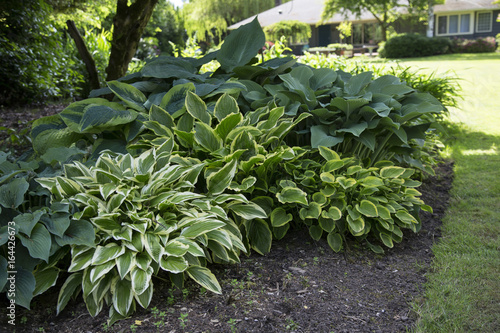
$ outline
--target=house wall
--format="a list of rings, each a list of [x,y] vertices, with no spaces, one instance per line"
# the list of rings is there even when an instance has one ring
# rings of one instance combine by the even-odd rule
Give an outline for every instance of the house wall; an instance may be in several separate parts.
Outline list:
[[[472,13],[474,17],[472,24],[471,22],[472,28],[471,33],[461,34],[438,34],[439,24],[438,19],[440,15],[443,15],[443,13],[436,13],[434,32],[434,36],[440,36],[444,37],[455,38],[474,39],[482,37],[494,37],[500,33],[500,24],[497,20],[500,14],[500,10],[494,10],[492,11],[479,11],[480,12],[492,12],[492,30],[488,32],[477,32],[477,15],[478,11],[472,12],[471,11],[452,13],[445,13],[448,15],[456,14],[460,15],[466,13]]]

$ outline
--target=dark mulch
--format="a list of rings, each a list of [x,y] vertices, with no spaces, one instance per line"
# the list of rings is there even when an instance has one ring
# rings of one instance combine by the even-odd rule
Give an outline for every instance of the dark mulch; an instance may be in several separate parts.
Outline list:
[[[402,243],[387,251],[385,255],[377,255],[350,241],[348,250],[342,253],[334,253],[324,239],[314,243],[306,230],[296,230],[289,233],[284,240],[274,242],[271,253],[265,256],[254,254],[242,258],[241,264],[230,266],[212,266],[212,270],[218,278],[223,290],[222,296],[200,291],[197,285],[188,282],[184,290],[173,289],[170,284],[154,278],[155,290],[150,307],[146,310],[139,308],[132,318],[121,321],[110,327],[106,325],[107,311],[103,310],[96,318],[92,318],[87,311],[81,297],[69,303],[67,307],[59,316],[55,315],[57,291],[49,292],[34,300],[30,311],[17,307],[15,332],[45,331],[50,332],[268,332],[405,332],[415,324],[417,317],[410,304],[423,302],[424,286],[433,256],[430,248],[440,237],[441,220],[447,207],[453,172],[450,162],[438,165],[437,176],[426,180],[420,190],[426,203],[433,207],[434,213],[422,213],[423,227],[419,234],[406,232]],[[3,314],[0,323],[0,331],[13,331]],[[4,314],[7,304],[3,298],[0,305]]]

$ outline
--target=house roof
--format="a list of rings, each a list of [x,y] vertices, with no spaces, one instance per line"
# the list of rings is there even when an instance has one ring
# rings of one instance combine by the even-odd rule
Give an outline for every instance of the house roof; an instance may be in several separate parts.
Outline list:
[[[472,10],[485,10],[500,9],[500,4],[494,4],[492,0],[446,0],[445,4],[439,5],[434,6],[434,13],[453,12]]]
[[[258,14],[258,20],[261,26],[263,27],[285,20],[297,20],[304,23],[314,25],[321,21],[321,14],[323,10],[324,0],[293,0]],[[500,9],[500,5],[493,4],[494,0],[446,0],[446,3],[442,5],[436,5],[434,8],[434,13],[474,10],[483,10]],[[325,24],[339,23],[345,21],[368,22],[376,22],[375,16],[368,12],[363,12],[359,18],[353,14],[346,16],[342,14],[338,13],[325,22]],[[230,26],[228,29],[231,30],[235,29],[242,25],[250,23],[257,15],[251,17]]]
[[[321,14],[323,10],[324,0],[293,0],[258,14],[258,20],[261,26],[263,27],[285,20],[297,20],[301,22],[313,25],[321,21]],[[346,18],[344,15],[338,13],[325,22],[325,24],[338,23],[345,21],[376,21],[373,15],[368,12],[363,12],[359,18],[352,14]],[[257,15],[251,17],[232,25],[227,29],[231,30],[235,29],[240,26],[251,22]]]

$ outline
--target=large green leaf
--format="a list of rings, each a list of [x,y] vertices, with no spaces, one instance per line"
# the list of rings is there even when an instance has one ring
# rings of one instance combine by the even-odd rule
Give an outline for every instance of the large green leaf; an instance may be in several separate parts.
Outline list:
[[[204,267],[194,265],[189,267],[186,271],[189,276],[196,282],[206,289],[218,294],[221,294],[221,288],[214,274],[208,269]]]
[[[153,267],[148,267],[150,268],[146,271],[142,270],[143,269],[136,268],[131,271],[130,275],[132,287],[134,294],[139,295],[140,295],[146,291],[151,281],[151,277],[153,272]]]
[[[278,207],[272,211],[271,216],[270,214],[271,223],[273,227],[281,227],[288,224],[288,222],[292,221],[293,217],[292,214],[286,212],[284,208],[280,207]]]
[[[260,219],[254,219],[252,220],[246,221],[246,230],[248,239],[251,247],[257,252],[262,255],[266,254],[270,251],[272,243],[272,234],[266,222]]]
[[[15,226],[18,232],[20,232],[29,236],[31,235],[31,232],[33,228],[39,221],[41,217],[44,213],[42,210],[38,210],[33,213],[27,213],[15,216],[13,220],[15,222]]]
[[[71,245],[81,245],[94,246],[95,234],[94,228],[90,222],[83,220],[72,220],[68,228],[64,232],[63,237],[55,237],[56,241],[60,246]]]
[[[116,311],[123,316],[127,315],[129,311],[133,301],[133,290],[130,281],[126,280],[119,280],[111,287],[113,306]]]
[[[215,106],[214,113],[214,114],[219,121],[220,122],[225,118],[230,115],[233,114],[238,114],[240,113],[237,101],[232,97],[229,94],[225,93],[224,95],[220,97]]]
[[[144,103],[145,103],[147,99],[141,91],[135,87],[126,83],[117,81],[110,81],[106,83],[108,86],[115,94],[119,98],[123,101],[130,107],[138,111],[145,111]]]
[[[217,59],[221,65],[221,68],[227,72],[229,72],[236,67],[245,65],[256,56],[258,52],[265,44],[265,35],[261,27],[257,18],[255,18],[251,23],[244,25],[233,31],[226,37],[217,55]]]
[[[77,133],[99,133],[105,130],[109,130],[116,126],[126,124],[132,122],[137,118],[138,114],[136,111],[125,109],[121,104],[114,102],[110,102],[104,99],[96,98],[93,98],[73,103],[61,112],[60,115],[63,120],[70,129]]]
[[[364,87],[365,87],[371,82],[372,76],[372,72],[362,72],[362,73],[352,76],[349,80],[345,85],[345,89],[346,93],[352,96],[358,95]]]
[[[239,113],[235,114],[230,114],[220,121],[220,123],[216,126],[215,131],[220,138],[225,141],[227,135],[241,123],[243,119],[243,116]]]
[[[234,213],[243,218],[249,220],[257,218],[267,218],[267,215],[265,211],[258,205],[252,202],[247,202],[249,203],[237,203],[228,205],[228,208],[234,212]]]
[[[59,115],[52,115],[54,116],[43,117],[34,121],[30,135],[32,140],[33,149],[40,155],[43,155],[50,147],[68,147],[82,137],[82,135],[74,132],[69,128],[67,126]]]
[[[35,278],[32,273],[22,268],[16,268],[17,272],[15,275],[15,280],[16,290],[14,294],[14,298],[12,298],[11,293],[7,293],[8,299],[15,299],[16,304],[30,310],[30,303],[33,297],[33,293],[35,289],[36,283]]]
[[[65,307],[77,289],[81,287],[83,273],[74,273],[69,276],[61,288],[59,294],[57,304],[57,314],[59,314]]]
[[[335,252],[338,252],[342,249],[342,245],[343,241],[342,240],[342,236],[338,233],[334,232],[330,232],[327,237],[327,241],[329,245]]]
[[[125,248],[115,243],[110,243],[105,246],[97,246],[92,259],[92,265],[100,265],[109,261],[115,259],[121,255],[125,252]]]
[[[16,178],[9,183],[5,184],[0,187],[0,205],[6,208],[10,208],[15,209],[19,206],[24,202],[24,196],[28,189],[29,185],[27,181],[23,178]]]
[[[185,237],[186,238],[195,238],[201,235],[213,230],[218,229],[226,225],[224,222],[216,220],[209,220],[205,221],[197,222],[182,230],[181,235]]]
[[[282,203],[300,203],[298,204],[308,205],[307,196],[307,194],[298,188],[288,187],[286,187],[276,195],[276,198]]]
[[[141,71],[142,75],[146,77],[151,77],[165,79],[171,78],[182,79],[192,79],[197,77],[196,70],[195,66],[185,59],[168,56],[163,56],[155,58],[154,60],[148,62]]]
[[[44,225],[40,224],[36,224],[32,230],[30,237],[26,237],[20,233],[18,236],[21,240],[22,244],[29,250],[30,255],[34,258],[38,258],[48,262],[51,247],[52,243],[50,234],[47,230]]]
[[[43,293],[48,289],[56,284],[60,269],[54,267],[50,267],[41,271],[37,271],[34,273],[36,284],[33,294],[33,297]]]
[[[178,257],[168,256],[167,258],[163,257],[160,262],[160,266],[162,269],[172,273],[180,273],[185,271],[188,267],[188,262],[182,257]]]
[[[332,147],[342,142],[343,142],[343,136],[338,136],[334,137],[329,134],[329,128],[324,125],[316,125],[311,127],[310,132],[311,130],[311,145],[313,148],[317,148],[320,146],[328,147]]]
[[[222,148],[222,140],[214,130],[213,128],[208,125],[204,123],[196,122],[195,125],[195,141],[203,147],[210,152],[214,152]]]
[[[207,110],[207,107],[204,101],[198,96],[194,93],[188,90],[186,97],[185,105],[188,112],[195,119],[199,120],[204,123],[210,126],[211,122],[211,117]]]
[[[234,158],[232,161],[228,163],[218,171],[213,173],[207,177],[206,181],[208,190],[210,194],[215,195],[220,194],[226,190],[229,186],[235,174],[237,166],[237,162]]]
[[[194,92],[196,89],[193,83],[191,82],[188,83],[176,85],[169,90],[162,99],[159,106],[165,110],[171,115],[175,115],[178,111],[184,108],[186,99],[186,96],[189,91]]]
[[[357,212],[359,212],[365,216],[370,217],[378,217],[378,212],[377,208],[375,204],[368,200],[362,200],[358,206],[357,204],[355,208],[359,211]]]

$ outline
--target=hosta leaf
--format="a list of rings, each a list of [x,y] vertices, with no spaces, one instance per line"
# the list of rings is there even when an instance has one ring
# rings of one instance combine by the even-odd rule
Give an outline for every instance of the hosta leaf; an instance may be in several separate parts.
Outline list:
[[[58,245],[62,246],[69,245],[81,245],[94,246],[95,234],[94,228],[90,222],[83,220],[72,220],[68,228],[64,232],[63,236],[55,238]]]
[[[48,289],[56,284],[60,269],[54,267],[50,267],[39,272],[38,270],[34,272],[34,276],[36,281],[36,285],[33,293],[33,297],[43,293]]]
[[[290,227],[290,224],[286,224],[280,227],[273,227],[272,229],[274,237],[279,240],[283,238],[286,234]]]
[[[68,128],[59,115],[52,115],[54,116],[43,117],[34,121],[30,135],[32,140],[33,148],[39,155],[43,155],[49,149],[55,147],[68,147],[82,137],[82,135],[75,132]]]
[[[248,239],[251,247],[259,254],[263,255],[269,252],[271,248],[272,240],[272,234],[266,222],[260,219],[255,219],[246,222],[246,230]]]
[[[163,255],[163,247],[160,243],[160,239],[157,235],[150,233],[146,233],[145,242],[145,248],[150,257],[156,262],[159,263],[160,260]]]
[[[334,137],[329,134],[329,127],[322,125],[316,125],[311,127],[310,132],[311,130],[311,144],[312,148],[317,148],[320,146],[328,147],[332,147],[340,143],[344,140],[343,136],[338,136]]]
[[[65,232],[70,225],[70,213],[53,213],[50,217],[46,215],[41,218],[41,220],[44,224],[50,233],[62,238]]]
[[[317,90],[326,86],[327,87],[331,86],[333,82],[337,79],[337,72],[329,68],[319,68],[317,69],[313,69],[313,73],[314,75],[311,79],[311,88],[316,91]]]
[[[324,146],[318,146],[320,154],[326,161],[336,160],[340,160],[340,156],[336,152],[331,149]]]
[[[237,215],[245,219],[249,220],[259,218],[267,218],[267,215],[265,211],[258,205],[252,202],[247,202],[249,203],[241,203],[231,204],[227,206],[231,210]]]
[[[194,85],[191,81],[190,83],[176,85],[169,90],[162,99],[159,106],[165,110],[171,115],[173,115],[180,110],[185,106],[186,96],[188,91],[194,92],[196,90]]]
[[[327,241],[329,245],[335,252],[339,252],[342,248],[342,242],[343,244],[342,237],[339,233],[329,233],[327,237]]]
[[[156,105],[152,105],[151,107],[149,120],[158,122],[161,125],[167,127],[165,128],[172,129],[174,126],[174,120],[172,116],[167,111],[160,107]]]
[[[91,265],[93,256],[95,251],[95,250],[91,248],[91,249],[88,250],[72,256],[72,259],[70,267],[68,268],[68,272],[76,272],[80,270],[84,269]]]
[[[351,178],[347,178],[343,176],[339,177],[337,177],[336,182],[341,185],[344,189],[347,189],[354,186],[357,183],[355,179]]]
[[[321,212],[321,207],[318,203],[314,202],[311,202],[307,208],[301,208],[299,215],[303,220],[310,219],[316,219],[320,216]]]
[[[362,186],[369,187],[377,187],[384,186],[384,183],[382,179],[378,177],[373,176],[369,176],[359,180],[359,182]]]
[[[286,187],[276,195],[276,198],[282,203],[297,203],[305,205],[308,205],[307,196],[307,194],[298,188]]]
[[[340,209],[338,207],[332,206],[327,210],[329,211],[323,210],[321,216],[327,219],[338,220],[342,217],[342,213]]]
[[[123,280],[127,274],[128,274],[134,265],[135,264],[135,260],[133,252],[129,251],[125,251],[125,253],[115,259],[115,262],[117,270],[121,279]]]
[[[176,240],[188,246],[188,250],[187,252],[194,256],[201,257],[205,256],[205,254],[202,248],[195,242],[190,240],[183,237],[177,237]]]
[[[164,253],[170,256],[181,257],[185,255],[188,250],[189,246],[180,242],[175,240],[172,240],[168,242],[164,248]]]
[[[147,253],[141,252],[142,253],[138,253],[135,258],[136,267],[137,267],[145,271],[150,267],[152,260],[152,259]]]
[[[195,133],[194,137],[196,142],[204,148],[210,152],[214,152],[222,148],[222,140],[214,130],[208,124],[196,122],[195,125]]]
[[[346,93],[352,96],[359,94],[364,87],[368,85],[371,81],[372,77],[372,72],[362,72],[362,73],[355,75],[353,75],[345,85],[344,89],[345,89]]]
[[[391,220],[391,214],[389,210],[385,207],[381,205],[375,205],[377,206],[377,210],[380,217],[385,220]]]
[[[402,210],[398,210],[395,215],[399,220],[406,224],[410,224],[414,223],[417,224],[418,222],[415,217],[410,214],[406,211]]]
[[[17,178],[6,184],[2,185],[0,188],[0,205],[6,208],[10,208],[15,209],[19,206],[24,202],[24,196],[28,189],[29,185],[27,181],[23,178]]]
[[[128,313],[132,304],[133,298],[133,290],[130,281],[126,280],[119,280],[111,287],[113,307],[116,311],[123,316],[126,316]]]
[[[405,169],[401,167],[393,166],[387,166],[389,167],[385,167],[380,170],[380,176],[386,178],[396,178],[402,175],[405,171]]]
[[[309,233],[312,238],[316,241],[318,241],[321,237],[323,233],[323,229],[318,225],[313,225],[309,227]]]
[[[147,289],[151,281],[151,277],[153,272],[153,268],[149,266],[149,270],[145,271],[141,269],[134,269],[131,271],[130,276],[132,287],[134,294],[139,295],[145,292]]]
[[[18,236],[21,240],[22,244],[27,248],[29,252],[31,257],[41,259],[48,262],[50,251],[52,245],[51,236],[43,224],[36,224],[32,230],[31,234],[28,238],[20,234]]]
[[[221,221],[215,220],[206,220],[208,221],[197,222],[182,230],[181,235],[185,237],[186,238],[195,238],[210,231],[215,230],[222,227],[226,225],[226,223]]]
[[[366,240],[368,247],[375,253],[380,254],[384,254],[384,251],[381,246],[377,245],[375,245]]]
[[[365,122],[358,122],[354,124],[352,124],[348,127],[342,128],[337,130],[337,133],[350,133],[355,136],[358,137],[359,137],[368,126],[369,125]]]
[[[237,192],[241,191],[245,191],[252,187],[256,182],[257,180],[258,179],[252,176],[250,176],[242,180],[241,184],[237,184],[236,182],[232,182],[229,188],[229,189]]]
[[[106,274],[115,267],[115,263],[114,261],[110,261],[103,264],[92,267],[90,271],[90,281],[95,284],[100,278]]]
[[[380,233],[380,238],[386,247],[392,248],[394,246],[393,243],[392,237],[389,235],[384,233]]]
[[[15,223],[15,225],[17,233],[21,232],[22,233],[28,235],[26,236],[30,236],[33,228],[39,221],[41,217],[44,213],[42,210],[38,210],[33,213],[26,213],[15,216],[13,220]]]
[[[206,104],[201,98],[191,91],[187,91],[186,100],[185,102],[187,111],[193,118],[198,120],[204,123],[209,126],[211,122],[211,117],[207,110]]]
[[[232,114],[240,114],[239,108],[236,100],[228,94],[226,93],[220,97],[215,106],[214,113],[214,114],[219,121],[220,122],[227,117]]]
[[[15,279],[15,304],[21,306],[27,309],[30,309],[30,303],[33,297],[33,293],[35,289],[36,283],[35,277],[33,275],[30,271],[24,269],[20,267],[16,269],[17,271]],[[7,296],[8,296],[12,293],[8,293]]]
[[[237,165],[237,160],[233,160],[226,164],[223,168],[207,177],[207,188],[210,194],[214,195],[221,194],[230,184],[235,174]]]
[[[170,256],[165,259],[164,257],[163,257],[160,262],[160,266],[162,269],[172,273],[180,273],[185,271],[188,267],[188,262],[182,257],[176,257]]]
[[[340,160],[330,160],[323,165],[322,170],[323,171],[322,174],[332,172],[341,168],[344,166],[344,161]],[[330,176],[328,180],[332,180]]]
[[[242,122],[243,118],[243,117],[240,112],[235,114],[231,114],[227,115],[224,119],[222,119],[215,129],[215,133],[223,140],[225,141],[228,134],[234,129]]]
[[[362,214],[365,216],[370,217],[378,217],[378,211],[376,205],[370,201],[366,200],[362,200],[359,205],[356,205],[356,209]]]
[[[153,291],[153,283],[154,282],[150,281],[148,286],[146,290],[141,294],[140,295],[134,294],[134,297],[137,302],[144,308],[147,308],[149,305],[152,299]]]
[[[57,314],[59,314],[65,307],[71,298],[75,293],[75,291],[81,289],[82,279],[83,273],[73,273],[67,278],[60,290],[57,303]]]
[[[270,217],[271,223],[273,227],[281,227],[288,224],[288,222],[292,221],[293,217],[292,214],[286,213],[285,209],[281,208],[283,207],[279,207],[275,209],[271,213]]]
[[[329,218],[324,218],[322,215],[319,219],[319,224],[323,230],[327,232],[327,233],[331,233],[335,228],[335,222],[334,220]]]
[[[115,95],[123,101],[130,107],[138,111],[145,111],[144,104],[147,99],[143,93],[140,90],[133,86],[119,81],[111,81],[107,82],[108,87],[115,93]]]
[[[218,294],[221,294],[221,288],[214,274],[208,269],[204,267],[198,266],[190,266],[186,271],[189,276],[196,282],[206,289]]]
[[[264,46],[265,40],[265,36],[256,17],[251,23],[244,25],[233,31],[226,37],[216,57],[224,71],[229,72],[236,67],[245,65],[257,55],[258,50]]]
[[[352,219],[349,215],[347,218],[347,221],[355,236],[356,235],[360,233],[364,230],[365,226],[365,223],[363,218],[361,217],[357,219]]]
[[[100,265],[109,261],[115,259],[120,256],[125,252],[125,248],[114,243],[111,243],[105,246],[97,246],[95,250],[94,254],[92,258],[92,265]]]

